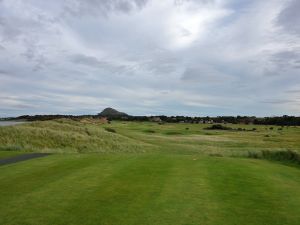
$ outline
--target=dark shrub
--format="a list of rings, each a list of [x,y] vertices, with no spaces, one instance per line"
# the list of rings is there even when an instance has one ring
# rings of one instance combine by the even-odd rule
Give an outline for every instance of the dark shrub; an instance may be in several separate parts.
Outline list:
[[[185,130],[189,130],[188,126],[186,129],[185,127]]]
[[[232,130],[232,128],[231,127],[227,127],[220,124],[215,124],[210,127],[205,128],[203,129],[210,130]]]
[[[155,131],[150,129],[147,129],[143,131],[146,133],[155,133]]]
[[[107,127],[105,128],[104,129],[109,132],[116,133],[116,130],[112,128]]]
[[[167,131],[166,134],[169,135],[181,135],[182,133],[175,131]]]
[[[271,130],[273,130],[273,127],[268,128]]]
[[[252,131],[256,131],[257,129],[256,128],[252,128]]]
[[[216,157],[223,157],[223,155],[219,153],[212,153],[210,154],[209,155],[209,156]]]

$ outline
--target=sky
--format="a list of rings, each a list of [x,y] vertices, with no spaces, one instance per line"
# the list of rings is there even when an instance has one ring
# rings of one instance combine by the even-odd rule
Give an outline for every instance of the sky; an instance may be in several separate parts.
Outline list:
[[[24,115],[47,114],[97,114],[107,107],[112,107],[132,115],[178,115],[199,116],[246,115],[263,116],[286,115],[300,116],[300,0],[294,0],[93,0],[53,0],[49,1],[37,0],[0,0],[0,117]]]

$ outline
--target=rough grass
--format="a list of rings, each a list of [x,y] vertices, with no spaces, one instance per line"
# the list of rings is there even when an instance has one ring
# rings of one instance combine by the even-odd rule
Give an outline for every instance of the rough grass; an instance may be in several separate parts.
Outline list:
[[[110,125],[115,128],[119,134],[157,146],[163,152],[167,152],[185,154],[220,154],[230,156],[244,156],[250,151],[259,151],[263,150],[276,151],[294,150],[292,151],[300,152],[300,127],[286,127],[281,130],[276,129],[270,130],[270,126],[230,124],[231,125],[225,125],[232,128],[235,132],[230,132],[227,130],[204,130],[209,125],[205,124],[169,124],[159,125],[155,123],[128,122],[125,124],[117,122],[114,122]],[[238,128],[242,129],[240,132]]]
[[[300,164],[300,154],[296,152],[290,150],[282,151],[272,151],[264,150],[260,152],[248,152],[248,156],[249,158],[264,159],[278,161],[288,163]]]
[[[276,127],[270,130],[270,126],[240,125],[227,125],[236,131],[230,133],[226,130],[203,130],[208,125],[202,124],[183,124],[168,124],[158,125],[157,123],[143,122],[113,122],[110,124],[98,124],[93,122],[87,123],[77,121],[61,119],[61,120],[38,122],[9,127],[0,127],[0,150],[24,151],[45,152],[80,153],[97,152],[140,152],[158,150],[162,152],[167,152],[185,154],[220,154],[229,156],[236,155],[244,156],[250,151],[260,151],[264,150],[273,151],[282,151],[291,150],[296,152],[300,152],[300,127],[286,127],[279,131]],[[238,131],[238,128],[249,130],[246,132],[242,131]]]
[[[77,153],[100,152],[144,152],[149,150],[149,145],[137,140],[134,140],[124,136],[116,134],[112,132],[113,128],[108,128],[104,129],[102,125],[96,125],[77,122],[65,119],[60,119],[60,120],[30,123],[18,126],[4,127],[0,127],[0,150],[29,151],[38,152]]]

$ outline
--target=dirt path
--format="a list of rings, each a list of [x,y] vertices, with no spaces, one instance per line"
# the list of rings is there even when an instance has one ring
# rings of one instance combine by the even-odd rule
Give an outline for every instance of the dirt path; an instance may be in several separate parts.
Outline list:
[[[49,153],[29,153],[31,154],[27,154],[15,156],[9,158],[1,159],[0,160],[0,166],[3,165],[5,165],[15,163],[22,161],[28,160],[36,158],[43,157],[50,155]]]

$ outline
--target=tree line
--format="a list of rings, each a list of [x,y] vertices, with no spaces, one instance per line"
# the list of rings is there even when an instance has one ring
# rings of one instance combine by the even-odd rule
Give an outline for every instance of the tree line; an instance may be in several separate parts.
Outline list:
[[[106,116],[110,120],[133,121],[150,121],[162,123],[219,123],[244,124],[254,124],[269,125],[292,126],[300,126],[300,117],[283,115],[285,116],[267,117],[243,116],[228,116],[208,117],[210,116],[202,117],[176,116],[167,116],[163,115],[157,116],[115,116]],[[92,118],[96,119],[102,117],[98,115],[82,115],[78,116],[74,115],[24,115],[19,117],[11,118],[2,118],[2,120],[17,120],[38,121],[51,120],[56,119],[67,118],[71,119],[78,120],[85,118]]]

